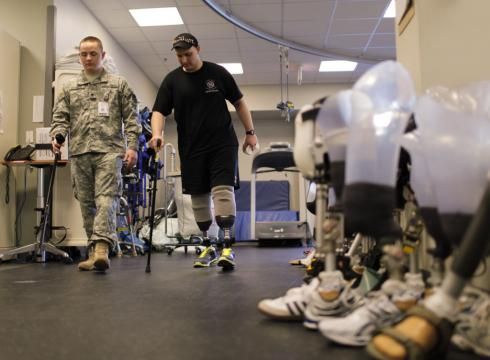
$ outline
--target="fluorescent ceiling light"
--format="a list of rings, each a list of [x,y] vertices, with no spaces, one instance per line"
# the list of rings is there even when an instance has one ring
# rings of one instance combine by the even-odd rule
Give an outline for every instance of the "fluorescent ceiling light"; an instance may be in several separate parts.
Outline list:
[[[178,25],[183,24],[182,19],[176,7],[168,7],[166,8],[156,8],[134,9],[130,9],[129,11],[132,16],[140,27],[156,26]]]
[[[395,18],[396,14],[395,0],[391,0],[390,3],[386,9],[383,17],[386,18]]]
[[[243,74],[243,68],[241,63],[220,63],[219,65],[223,66],[225,68],[232,74]]]
[[[346,61],[340,60],[335,60],[331,61],[322,61],[320,65],[319,72],[339,72],[354,71],[357,66],[357,62]]]

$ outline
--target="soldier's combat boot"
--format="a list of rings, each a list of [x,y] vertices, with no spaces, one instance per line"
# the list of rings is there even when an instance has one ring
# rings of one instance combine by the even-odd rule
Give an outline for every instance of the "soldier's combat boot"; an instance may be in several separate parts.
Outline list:
[[[79,263],[78,265],[78,269],[81,271],[90,271],[95,269],[94,265],[95,257],[95,251],[93,246],[90,246],[88,250],[88,259]]]
[[[110,265],[109,254],[109,243],[104,241],[97,241],[95,247],[94,262],[94,266],[96,271],[104,271],[108,269],[109,269]]]

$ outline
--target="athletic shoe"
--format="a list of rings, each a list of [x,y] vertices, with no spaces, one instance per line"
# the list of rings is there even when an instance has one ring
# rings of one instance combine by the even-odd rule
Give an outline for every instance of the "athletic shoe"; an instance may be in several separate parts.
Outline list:
[[[409,289],[408,285],[398,280],[389,279],[383,285],[380,291],[374,292],[368,295],[364,305],[358,308],[344,318],[326,318],[322,320],[319,325],[319,329],[326,338],[337,343],[349,346],[365,346],[370,340],[376,330],[393,325],[402,318],[406,310],[416,304],[421,297],[422,291],[414,292]]]
[[[223,268],[223,270],[233,270],[235,266],[235,255],[232,249],[230,248],[224,248],[222,251],[221,255],[218,260],[217,265]]]
[[[207,246],[194,261],[193,267],[196,268],[210,267],[210,266],[214,265],[218,262],[218,258],[217,253],[214,247],[212,246]]]
[[[457,321],[454,334],[451,339],[452,343],[462,350],[467,351],[471,351],[483,357],[490,357],[490,300],[489,295],[479,291],[471,290],[464,294],[460,302],[462,303],[462,310],[458,315]]]
[[[361,304],[362,298],[351,289],[351,284],[344,280],[342,273],[339,271],[328,272],[324,271],[319,274],[320,283],[316,289],[312,292],[311,299],[307,305],[304,314],[304,320],[303,324],[306,328],[314,330],[318,328],[319,321],[326,317],[337,316],[343,316],[350,312]]]
[[[306,257],[299,259],[290,260],[289,263],[291,265],[300,265],[306,267],[310,266],[311,263],[315,255],[315,249],[311,250],[312,251],[307,252]]]
[[[309,284],[303,284],[302,286],[289,289],[284,296],[273,299],[264,299],[258,303],[258,309],[261,313],[270,318],[280,320],[303,320],[304,312],[308,303],[311,299],[311,295],[315,290],[319,283],[319,278],[313,278]]]

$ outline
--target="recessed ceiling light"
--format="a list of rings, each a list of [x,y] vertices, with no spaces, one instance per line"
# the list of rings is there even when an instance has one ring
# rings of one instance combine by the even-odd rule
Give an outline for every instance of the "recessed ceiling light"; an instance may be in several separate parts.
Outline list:
[[[232,74],[243,74],[243,68],[241,63],[220,63],[218,64],[222,66],[225,68]]]
[[[354,71],[357,66],[357,62],[346,61],[340,60],[335,60],[331,61],[322,61],[320,65],[319,72],[339,72]]]
[[[386,18],[395,18],[396,14],[395,0],[391,0],[390,3],[386,9],[383,17]]]
[[[155,8],[133,9],[128,10],[132,16],[140,27],[155,26],[159,26],[178,25],[183,24],[182,19],[176,7],[168,7],[164,8]]]

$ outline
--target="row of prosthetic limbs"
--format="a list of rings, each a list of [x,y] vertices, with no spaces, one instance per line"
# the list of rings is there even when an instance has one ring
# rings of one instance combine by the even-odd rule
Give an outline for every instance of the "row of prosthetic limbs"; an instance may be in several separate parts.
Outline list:
[[[490,356],[490,342],[488,336],[490,329],[490,303],[487,293],[480,292],[474,297],[475,290],[467,287],[478,266],[488,253],[488,221],[490,201],[487,176],[489,148],[486,139],[489,133],[489,114],[486,105],[490,96],[490,83],[475,83],[457,91],[441,88],[429,89],[417,102],[414,112],[418,127],[416,132],[404,135],[400,143],[411,153],[413,170],[411,180],[427,230],[435,240],[434,263],[430,280],[437,285],[432,296],[428,297],[422,305],[412,308],[398,324],[382,330],[370,343],[368,349],[373,356],[382,359],[415,358],[442,358],[447,351],[450,340],[461,348],[471,349],[481,356]],[[444,273],[444,261],[452,254],[453,262],[449,271]]]
[[[199,228],[202,232],[204,249],[194,261],[194,268],[207,268],[216,265],[220,266],[224,271],[233,270],[235,266],[235,256],[232,250],[231,231],[234,223],[236,212],[236,207],[233,187],[229,186],[216,186],[211,189],[211,193],[191,195],[193,212]],[[224,234],[223,248],[218,256],[217,244],[212,244],[208,236],[208,231],[212,223],[213,217],[211,207],[211,198],[214,205],[215,219],[217,224]]]
[[[297,119],[297,130],[308,128],[308,121],[314,120],[315,126],[309,125],[310,138],[315,137],[316,149],[310,145],[296,143],[295,148],[307,149],[295,159],[303,174],[319,182],[317,214],[317,255],[324,259],[325,269],[312,279],[308,285],[291,289],[282,298],[262,300],[259,304],[259,310],[268,316],[281,319],[301,319],[306,327],[320,330],[329,340],[347,345],[358,346],[368,345],[368,350],[373,356],[384,359],[422,358],[434,352],[445,353],[451,335],[450,316],[442,314],[442,309],[453,311],[466,281],[470,278],[483,255],[481,250],[485,248],[483,229],[473,231],[473,239],[463,243],[459,251],[467,250],[464,256],[458,255],[450,273],[445,276],[441,287],[422,305],[413,306],[421,301],[425,286],[417,266],[415,251],[407,258],[402,249],[416,250],[421,230],[420,214],[427,229],[436,241],[432,281],[437,284],[437,275],[444,276],[442,265],[451,252],[450,238],[459,239],[464,232],[464,223],[468,224],[468,216],[459,216],[464,204],[458,203],[452,214],[433,204],[429,208],[422,199],[424,189],[415,186],[415,195],[420,209],[408,209],[409,218],[404,221],[404,235],[393,217],[398,157],[402,135],[413,106],[413,87],[408,75],[399,64],[388,62],[375,67],[360,78],[351,92],[342,92],[318,104],[303,108]],[[376,245],[372,250],[383,249],[385,253],[382,259],[383,267],[389,276],[378,291],[363,296],[370,286],[358,286],[356,290],[346,281],[342,272],[336,270],[335,250],[339,248],[338,242],[343,240],[342,229],[348,234],[358,233],[349,255],[356,249],[358,243],[365,243],[365,235],[375,239]],[[333,185],[337,201],[334,215],[329,214],[324,221],[323,211],[326,191],[322,181]],[[415,162],[411,182],[420,180],[420,165]],[[441,153],[430,149],[433,169]],[[329,161],[321,162],[316,154],[328,151]],[[443,187],[453,191],[446,196],[454,198],[455,184]],[[300,158],[308,159],[308,153],[312,164],[301,165]],[[327,176],[314,176],[323,167]],[[467,186],[465,190],[473,194],[476,186]],[[405,273],[406,262],[410,262],[410,271]],[[427,138],[434,138],[435,134],[427,131]],[[478,198],[482,196],[467,194],[468,198]],[[444,180],[447,174],[442,173],[439,180]],[[452,167],[453,171],[461,173],[461,169]],[[369,278],[365,269],[363,280]],[[399,322],[407,314],[414,314]],[[446,168],[454,163],[440,165]],[[345,163],[345,172],[339,171]],[[475,160],[466,158],[466,163]],[[447,220],[438,224],[439,219]],[[425,184],[429,180],[426,173]]]

